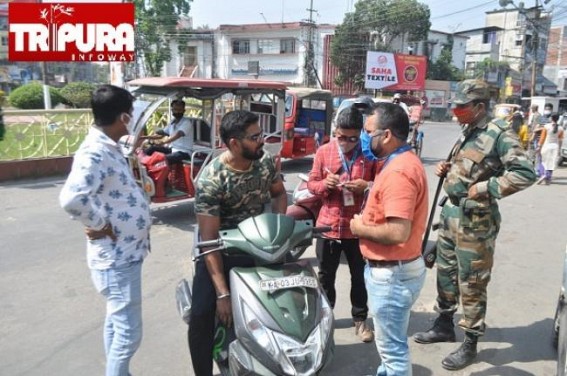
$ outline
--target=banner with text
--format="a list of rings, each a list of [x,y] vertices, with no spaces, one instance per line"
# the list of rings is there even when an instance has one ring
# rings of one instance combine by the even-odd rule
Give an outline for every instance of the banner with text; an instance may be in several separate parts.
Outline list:
[[[425,79],[427,68],[427,60],[425,56],[417,55],[398,54],[372,51],[367,51],[367,58],[365,84],[365,88],[370,89],[407,90],[425,90]]]

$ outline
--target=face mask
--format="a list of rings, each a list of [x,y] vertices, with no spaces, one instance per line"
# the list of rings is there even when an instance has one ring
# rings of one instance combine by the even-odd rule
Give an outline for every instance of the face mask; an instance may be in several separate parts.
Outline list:
[[[129,120],[126,122],[124,122],[125,127],[129,135],[132,135],[134,131],[134,121],[133,117],[128,114],[123,114],[127,116],[128,116]]]
[[[372,141],[373,137],[370,136],[367,132],[363,130],[361,133],[360,140],[363,156],[370,161],[377,161],[378,159],[377,157],[372,150]]]
[[[453,109],[453,113],[456,116],[460,124],[468,124],[472,123],[475,119],[478,113],[473,110],[477,106],[470,108],[459,108],[457,107]]]
[[[551,111],[547,110],[544,110],[543,113],[544,116],[549,116],[551,115]]]

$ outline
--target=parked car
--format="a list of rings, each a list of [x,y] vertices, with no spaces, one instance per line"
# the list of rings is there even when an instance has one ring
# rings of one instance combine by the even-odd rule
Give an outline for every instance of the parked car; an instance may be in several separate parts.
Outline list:
[[[567,162],[567,143],[564,141],[562,144],[558,160],[558,165],[561,166],[566,162]]]
[[[385,98],[374,98],[367,96],[362,96],[364,97],[348,98],[343,100],[333,116],[332,125],[332,135],[334,132],[339,113],[353,105],[356,102],[367,101],[371,101],[375,103],[384,102],[391,103],[391,99]]]

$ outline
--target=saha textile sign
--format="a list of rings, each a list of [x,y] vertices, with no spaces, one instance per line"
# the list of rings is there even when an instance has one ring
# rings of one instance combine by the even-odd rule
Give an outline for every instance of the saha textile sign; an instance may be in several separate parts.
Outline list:
[[[80,62],[107,61],[130,62],[135,60],[134,25],[135,8],[133,3],[14,3],[9,3],[9,39],[8,60],[13,61],[75,61]]]
[[[427,67],[427,61],[425,56],[417,55],[398,54],[372,51],[367,51],[367,59],[365,81],[365,89],[372,89],[405,90],[425,90],[425,79]]]

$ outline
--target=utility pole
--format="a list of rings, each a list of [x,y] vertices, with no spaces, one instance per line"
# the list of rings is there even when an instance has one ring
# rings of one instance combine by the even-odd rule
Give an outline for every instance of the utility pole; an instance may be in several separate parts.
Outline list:
[[[539,0],[535,0],[535,15],[532,24],[533,31],[532,42],[532,46],[533,52],[532,56],[531,77],[531,97],[536,96],[536,90],[537,68],[537,64],[539,44],[539,29],[538,31],[540,16],[540,7],[538,1]]]
[[[313,49],[313,40],[315,25],[313,17],[313,13],[317,11],[313,7],[313,0],[310,0],[310,7],[306,10],[309,12],[308,27],[308,39],[306,47],[306,53],[304,65],[304,82],[305,86],[310,87],[314,85],[315,83],[313,78],[315,69],[314,66],[314,57],[315,55]]]

